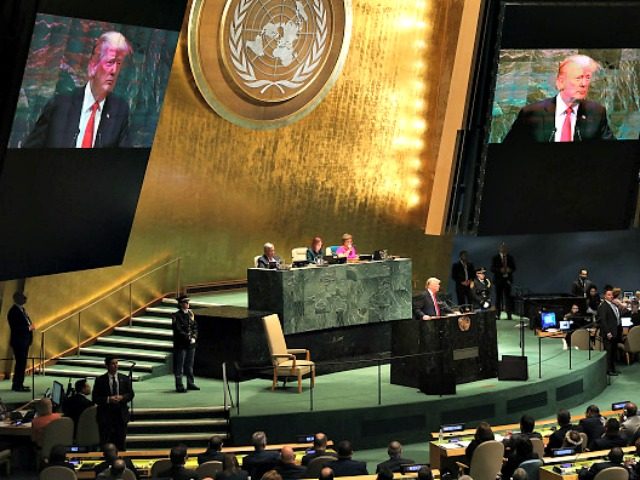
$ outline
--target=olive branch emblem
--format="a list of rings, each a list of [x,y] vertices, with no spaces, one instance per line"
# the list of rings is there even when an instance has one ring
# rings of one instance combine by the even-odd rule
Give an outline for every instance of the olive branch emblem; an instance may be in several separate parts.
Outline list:
[[[245,42],[242,37],[244,29],[243,23],[251,6],[257,0],[241,0],[237,4],[230,27],[229,46],[231,60],[238,76],[242,79],[247,87],[259,89],[262,95],[272,87],[276,87],[284,95],[285,88],[294,89],[301,88],[320,64],[324,53],[327,41],[327,33],[326,10],[321,0],[313,0],[314,21],[316,26],[311,52],[299,66],[289,79],[273,81],[265,79],[258,79],[253,66],[245,52]]]

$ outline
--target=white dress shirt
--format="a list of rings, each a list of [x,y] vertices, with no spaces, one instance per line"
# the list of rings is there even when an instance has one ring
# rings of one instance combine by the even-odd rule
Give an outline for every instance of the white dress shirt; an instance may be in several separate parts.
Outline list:
[[[83,137],[84,139],[85,130],[91,114],[91,108],[96,101],[91,91],[89,83],[86,84],[85,88],[82,107],[78,128],[78,134],[76,138],[76,148],[81,148]],[[95,143],[98,129],[100,122],[105,99],[98,103],[100,104],[96,112],[94,124],[93,139],[92,148]]]

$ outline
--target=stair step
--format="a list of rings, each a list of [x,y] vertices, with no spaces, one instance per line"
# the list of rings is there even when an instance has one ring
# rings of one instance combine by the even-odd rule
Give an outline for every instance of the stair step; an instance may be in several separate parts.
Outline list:
[[[143,420],[137,420],[129,422],[128,427],[130,428],[171,428],[177,431],[182,427],[225,427],[228,422],[224,419],[199,419],[190,418],[186,419],[165,419]],[[138,418],[138,413],[136,409],[136,418]]]
[[[167,351],[173,349],[173,343],[168,341],[164,341],[148,339],[137,339],[115,335],[110,335],[110,336],[98,338],[97,343],[101,345],[124,346],[128,346],[141,349],[162,350]]]
[[[172,315],[177,309],[177,304],[173,304],[176,306],[172,306],[158,305],[153,307],[149,307],[144,310],[148,313],[157,315],[165,318]]]
[[[45,371],[47,376],[54,376],[75,377],[84,378],[97,377],[105,373],[106,369],[80,368],[74,368],[66,366],[56,366],[48,367]],[[134,373],[132,376],[133,382],[141,381],[144,375]]]
[[[133,317],[132,322],[133,325],[147,326],[151,326],[159,328],[171,329],[172,322],[170,318],[156,317],[154,316],[143,315],[139,316]]]
[[[121,335],[126,336],[140,336],[148,338],[149,337],[158,337],[163,339],[168,338],[172,338],[173,334],[171,330],[167,329],[149,327],[135,326],[123,326],[121,327],[116,327],[115,332]]]
[[[81,347],[79,352],[83,355],[99,356],[103,358],[107,355],[116,355],[120,360],[130,359],[139,360],[137,359],[164,362],[168,360],[170,353],[166,352],[156,352],[145,350],[138,350],[126,348],[119,348],[114,346],[102,345],[94,345],[89,347]]]
[[[88,357],[84,358],[80,357],[63,357],[58,359],[56,365],[69,365],[77,367],[92,367],[104,369],[104,360],[102,359]],[[154,367],[160,367],[164,365],[164,363],[157,362],[149,363],[136,362],[136,364],[133,368],[134,371],[147,372],[151,372]]]
[[[200,301],[196,298],[191,298],[189,303],[191,307],[205,307],[203,308],[218,306],[222,306],[225,304],[220,303],[205,301]],[[177,310],[177,300],[173,298],[169,298],[165,297],[162,301],[163,305],[174,305]]]
[[[219,415],[226,412],[229,409],[222,406],[208,406],[204,407],[142,407],[136,408],[136,416],[147,415],[154,416],[161,415],[184,414],[202,414],[206,413]]]
[[[190,441],[203,442],[207,442],[212,436],[217,435],[223,438],[223,439],[228,438],[228,434],[223,432],[211,432],[209,433],[190,433],[162,434],[155,435],[153,434],[127,434],[126,438],[127,446],[131,446],[132,444],[146,442],[151,442],[156,444],[161,443],[184,443]]]

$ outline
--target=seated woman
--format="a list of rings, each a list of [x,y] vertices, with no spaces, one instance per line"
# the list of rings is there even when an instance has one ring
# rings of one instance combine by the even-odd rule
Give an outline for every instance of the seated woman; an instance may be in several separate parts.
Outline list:
[[[312,240],[310,247],[308,247],[306,254],[307,261],[310,263],[318,263],[319,259],[322,259],[323,255],[323,242],[321,237],[316,236]]]
[[[274,245],[268,242],[263,245],[263,255],[257,259],[257,268],[263,268],[267,269],[272,268],[280,268],[281,263],[281,259],[276,254]]]
[[[345,233],[342,237],[342,245],[337,249],[336,254],[340,256],[346,257],[348,259],[356,259],[358,255],[354,245],[353,244],[353,238],[351,234]]]
[[[478,426],[474,435],[474,438],[466,448],[465,452],[466,460],[467,465],[471,466],[472,459],[476,448],[481,444],[487,441],[494,440],[495,438],[490,425],[486,422],[481,422]]]

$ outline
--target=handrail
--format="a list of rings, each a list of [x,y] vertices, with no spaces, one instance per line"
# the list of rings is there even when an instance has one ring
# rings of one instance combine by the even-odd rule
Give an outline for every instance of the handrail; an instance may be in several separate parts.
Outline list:
[[[131,325],[133,312],[132,286],[137,282],[156,272],[173,264],[177,263],[176,280],[176,295],[180,295],[181,283],[181,257],[177,257],[162,264],[132,279],[78,310],[65,316],[59,320],[43,329],[41,333],[40,358],[40,370],[44,375],[44,369],[46,361],[45,336],[48,331],[74,317],[78,316],[77,335],[77,353],[79,354],[81,342],[80,335],[82,313],[126,288],[129,288],[129,321]]]

